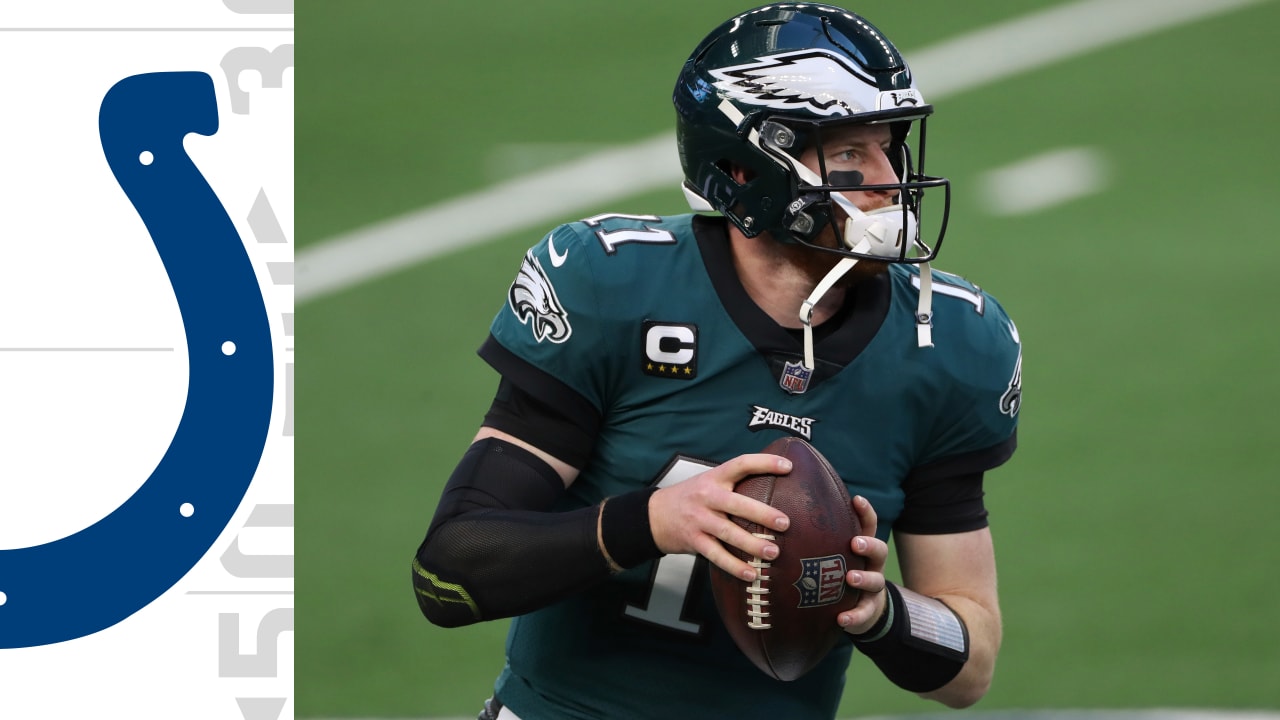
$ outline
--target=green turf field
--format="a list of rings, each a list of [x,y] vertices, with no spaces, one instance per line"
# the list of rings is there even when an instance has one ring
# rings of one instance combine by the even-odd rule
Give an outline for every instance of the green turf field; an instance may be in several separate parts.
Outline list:
[[[967,276],[997,296],[1017,322],[1026,352],[1020,448],[1012,463],[988,476],[987,495],[1000,565],[1006,642],[985,709],[1199,707],[1280,709],[1279,424],[1269,416],[1280,403],[1280,335],[1269,319],[1280,252],[1280,157],[1279,2],[1264,0],[1116,43],[945,97],[930,125],[929,168],[956,183],[952,225],[938,267]],[[296,505],[296,713],[298,718],[473,716],[501,666],[505,622],[448,631],[432,627],[417,613],[408,567],[442,485],[487,408],[497,377],[474,355],[527,247],[552,225],[539,224],[300,304],[298,314]],[[491,0],[483,3],[309,1],[298,12],[296,234],[300,257],[334,236],[612,146],[657,136],[672,129],[671,84],[686,54],[709,28],[750,3],[703,0],[592,2]],[[907,54],[1062,2],[1043,0],[871,0],[851,7],[875,21]],[[983,193],[991,171],[1062,148],[1085,148],[1104,168],[1093,193],[1036,212],[997,215]],[[880,715],[940,709],[890,686],[864,658],[854,658],[843,715]],[[644,189],[595,210],[636,213],[683,211],[675,184],[665,190]]]

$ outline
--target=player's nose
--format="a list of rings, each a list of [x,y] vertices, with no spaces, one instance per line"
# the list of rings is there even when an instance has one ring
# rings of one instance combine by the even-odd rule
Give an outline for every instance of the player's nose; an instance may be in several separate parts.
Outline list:
[[[899,179],[887,152],[882,149],[876,149],[870,156],[864,168],[865,183],[869,185],[881,185],[897,183]],[[874,192],[890,195],[897,195],[897,190],[879,190]]]

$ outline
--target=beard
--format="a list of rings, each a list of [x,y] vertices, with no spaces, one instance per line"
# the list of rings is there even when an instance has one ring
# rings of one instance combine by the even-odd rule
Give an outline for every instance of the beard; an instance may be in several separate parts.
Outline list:
[[[843,257],[835,253],[818,250],[796,243],[776,244],[784,261],[803,273],[816,286]],[[857,263],[837,281],[833,287],[846,289],[852,287],[862,280],[881,274],[887,270],[889,263],[863,259],[859,259]],[[834,228],[829,226],[813,241],[817,246],[835,249],[840,246]]]

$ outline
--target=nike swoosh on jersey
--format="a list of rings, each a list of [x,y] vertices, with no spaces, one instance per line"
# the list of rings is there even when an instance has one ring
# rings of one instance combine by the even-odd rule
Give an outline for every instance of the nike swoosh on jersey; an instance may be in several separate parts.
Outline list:
[[[567,259],[568,255],[568,251],[564,251],[563,253],[557,253],[554,243],[554,235],[548,238],[548,249],[553,267],[561,267]]]

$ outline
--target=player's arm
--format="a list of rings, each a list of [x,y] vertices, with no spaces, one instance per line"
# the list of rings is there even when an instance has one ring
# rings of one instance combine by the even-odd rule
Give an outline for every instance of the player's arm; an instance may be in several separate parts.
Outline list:
[[[714,549],[727,556],[728,570],[750,569],[729,554],[705,530],[669,522],[676,506],[685,506],[682,513],[699,515],[718,532],[728,525],[741,533],[718,539],[745,546],[747,552],[764,553],[763,541],[747,534],[714,509],[718,498],[727,497],[728,511],[761,522],[777,522],[777,511],[732,493],[732,485],[749,474],[782,471],[774,455],[743,456],[704,473],[701,481],[688,480],[677,490],[648,488],[608,499],[591,507],[555,512],[554,507],[590,453],[571,438],[595,438],[561,413],[504,384],[481,430],[450,477],[430,527],[412,562],[413,582],[420,609],[435,624],[451,627],[526,613],[558,601],[627,568],[669,552],[691,552],[712,544],[707,553],[715,563]],[[553,444],[579,463],[570,463],[539,447]]]
[[[449,479],[427,533],[412,562],[413,583],[421,612],[434,624],[453,627],[530,612],[580,590],[608,576],[611,569],[632,565],[659,555],[647,526],[647,495],[614,498],[611,503],[564,512],[552,512],[552,507],[577,475],[577,469],[525,441],[490,427],[482,427]],[[626,526],[612,529],[617,535],[611,548],[601,540],[605,522]],[[603,505],[614,505],[607,517]]]
[[[902,585],[887,582],[882,574],[888,547],[874,538],[854,538],[854,551],[867,556],[867,568],[856,583],[852,572],[849,583],[866,591],[854,609],[841,617],[841,625],[854,636],[855,646],[874,661],[887,678],[899,686],[952,707],[966,707],[978,701],[989,688],[1001,637],[995,578],[995,560],[983,497],[981,468],[991,468],[1007,459],[1016,444],[1016,436],[1011,436],[1004,443],[915,472],[904,484],[906,502],[893,531],[897,546]],[[876,528],[874,510],[855,504],[865,527]],[[868,550],[859,551],[860,539]]]
[[[904,587],[924,597],[939,600],[960,619],[967,633],[968,657],[954,678],[938,689],[921,693],[922,697],[938,701],[950,707],[967,707],[982,699],[990,686],[1002,636],[996,577],[996,566],[991,533],[988,527],[968,532],[938,535],[895,533],[895,541]]]
[[[1021,345],[1016,329],[995,299],[985,296],[986,312],[973,327],[975,347],[984,348],[977,362],[954,368],[961,382],[953,404],[941,413],[951,421],[941,425],[935,442],[951,451],[915,469],[903,480],[904,505],[893,527],[903,584],[885,583],[882,574],[864,573],[865,588],[875,593],[867,605],[877,611],[856,616],[855,644],[894,684],[951,707],[968,707],[983,697],[989,688],[1002,638],[994,553],[984,500],[983,481],[985,472],[1005,463],[1017,447],[1017,416],[1021,401]],[[868,555],[868,568],[881,556],[873,554]],[[878,618],[869,628],[864,623],[871,617]]]

